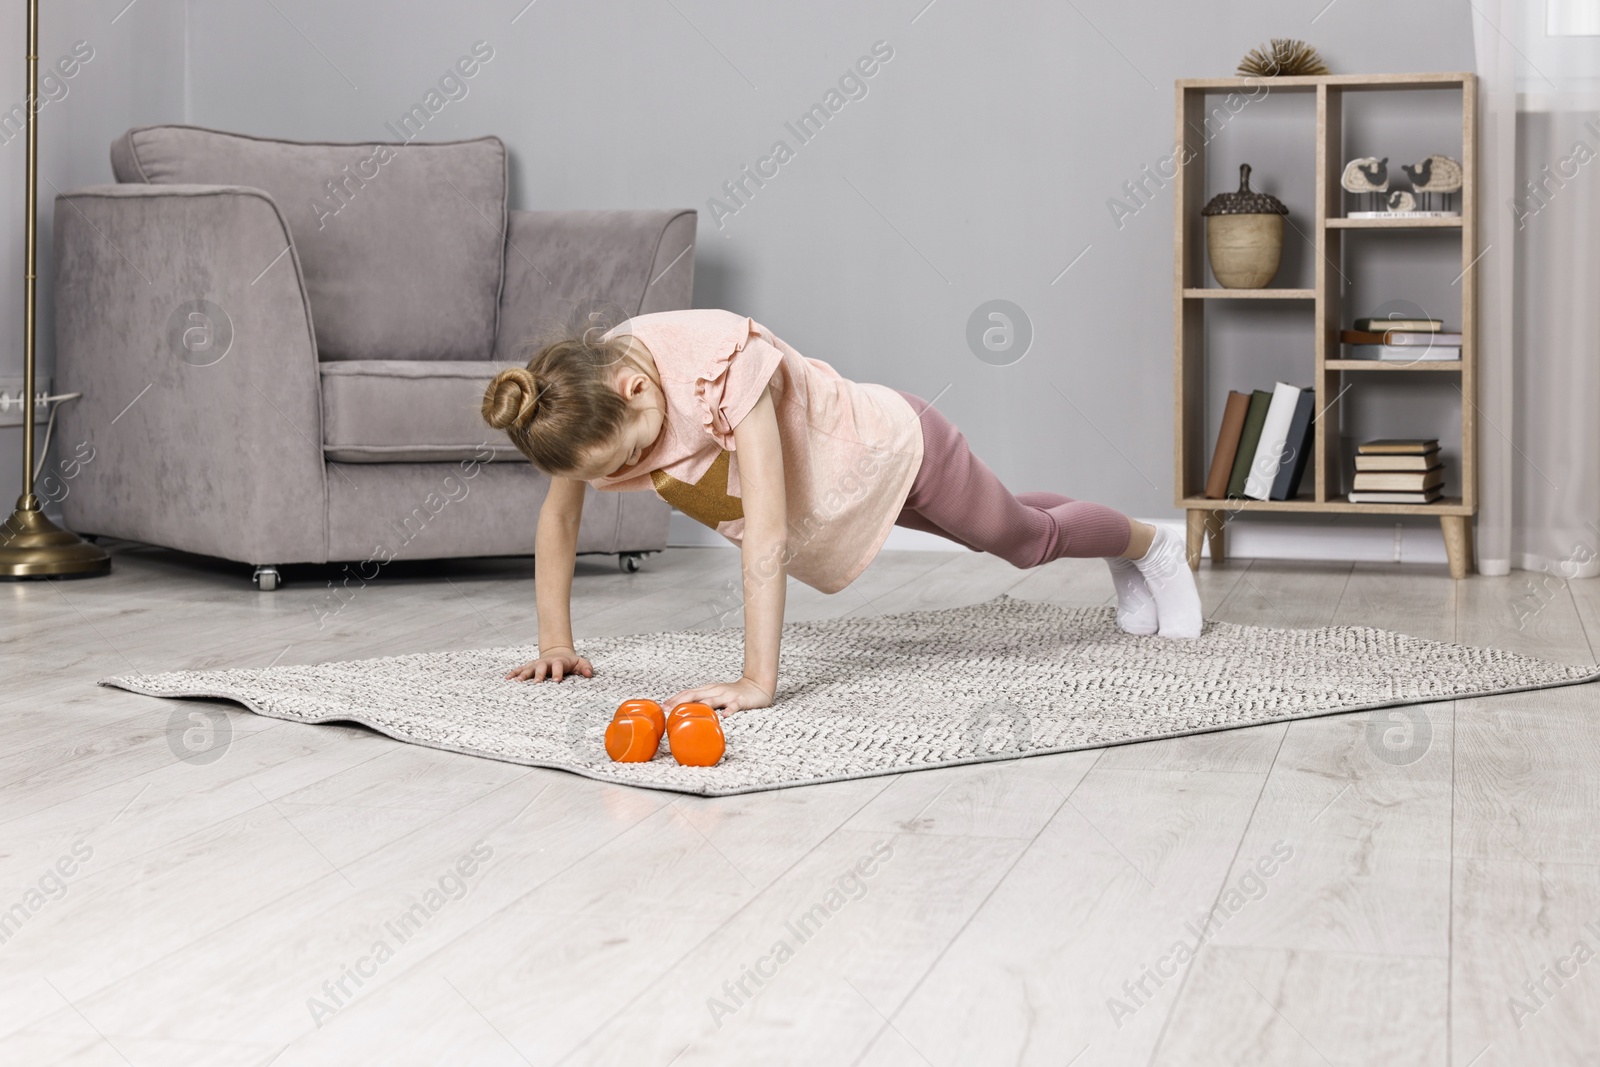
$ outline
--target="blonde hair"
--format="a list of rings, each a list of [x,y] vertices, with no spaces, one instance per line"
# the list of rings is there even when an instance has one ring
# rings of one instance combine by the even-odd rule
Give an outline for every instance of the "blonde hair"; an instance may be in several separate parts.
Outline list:
[[[592,328],[580,335],[563,338],[541,346],[525,367],[503,369],[489,384],[482,403],[482,415],[491,427],[502,429],[532,464],[551,476],[576,471],[584,462],[586,453],[615,441],[627,422],[628,403],[615,386],[614,373],[624,362],[630,343],[626,334],[603,340]]]

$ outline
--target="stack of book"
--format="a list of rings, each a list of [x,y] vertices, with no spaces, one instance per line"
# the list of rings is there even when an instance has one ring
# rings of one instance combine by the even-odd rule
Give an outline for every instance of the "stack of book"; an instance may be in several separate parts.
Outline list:
[[[1355,475],[1348,499],[1355,503],[1431,503],[1441,498],[1444,475],[1437,439],[1378,439],[1359,444],[1355,461]]]
[[[1349,347],[1348,358],[1408,362],[1437,361],[1459,361],[1461,357],[1462,334],[1444,332],[1442,320],[1415,318],[1369,318],[1356,320],[1354,329],[1340,331],[1340,341]]]
[[[1262,500],[1289,500],[1297,496],[1314,437],[1315,396],[1312,388],[1295,386],[1279,381],[1271,392],[1256,389],[1251,393],[1229,392],[1204,494],[1208,498],[1241,497]]]

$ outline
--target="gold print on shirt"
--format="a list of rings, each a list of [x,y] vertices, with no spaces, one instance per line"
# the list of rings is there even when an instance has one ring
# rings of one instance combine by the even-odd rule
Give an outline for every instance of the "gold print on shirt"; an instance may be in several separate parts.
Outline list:
[[[651,477],[657,493],[670,504],[686,515],[713,529],[721,522],[743,518],[742,499],[728,494],[728,484],[731,452],[723,449],[697,484],[683,483],[661,470],[651,471]]]

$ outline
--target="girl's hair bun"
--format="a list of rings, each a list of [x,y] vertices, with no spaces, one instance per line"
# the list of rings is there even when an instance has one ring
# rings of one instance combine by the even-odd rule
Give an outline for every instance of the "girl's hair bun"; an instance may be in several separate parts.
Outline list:
[[[482,411],[483,417],[494,428],[508,431],[526,428],[536,416],[542,391],[533,374],[525,366],[504,369],[496,375],[485,394]]]
[[[619,372],[627,344],[626,338],[602,340],[592,334],[588,343],[579,337],[562,338],[539,347],[535,341],[517,346],[519,356],[531,348],[537,348],[524,366],[513,366],[500,371],[487,384],[481,404],[481,415],[489,426],[506,434],[512,444],[538,469],[551,476],[576,477],[596,448],[614,444],[628,423],[629,405],[619,390]]]

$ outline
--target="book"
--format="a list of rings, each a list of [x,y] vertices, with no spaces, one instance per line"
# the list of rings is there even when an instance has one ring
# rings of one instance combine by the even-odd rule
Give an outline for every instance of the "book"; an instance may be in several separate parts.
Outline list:
[[[1444,470],[1442,464],[1423,471],[1360,471],[1355,474],[1351,488],[1358,491],[1377,490],[1419,492],[1441,486],[1444,480]]]
[[[1358,445],[1358,454],[1421,454],[1438,449],[1439,444],[1437,439],[1374,439]]]
[[[1461,351],[1458,346],[1434,346],[1350,345],[1348,358],[1395,362],[1460,362]]]
[[[1376,454],[1358,455],[1354,457],[1356,471],[1424,471],[1439,464],[1439,451],[1435,449],[1425,453],[1411,455],[1393,454]]]
[[[1437,333],[1443,331],[1443,321],[1438,319],[1404,318],[1362,318],[1354,321],[1354,330],[1368,332],[1389,332],[1393,331]]]
[[[1227,490],[1228,497],[1243,497],[1246,483],[1255,454],[1262,429],[1272,397],[1272,393],[1262,390],[1253,390],[1247,412]]]
[[[1246,481],[1244,495],[1252,499],[1267,500],[1284,459],[1288,432],[1302,390],[1298,387],[1279,381],[1275,385]]]
[[[1432,218],[1460,218],[1460,212],[1453,210],[1447,211],[1429,210],[1391,211],[1386,210],[1372,211],[1361,210],[1349,212],[1345,217],[1353,219],[1409,219]]]
[[[1204,497],[1220,499],[1226,495],[1251,398],[1250,394],[1230,390],[1213,454],[1212,461],[1204,493]]]
[[[1273,500],[1288,500],[1297,497],[1306,464],[1314,443],[1315,393],[1313,389],[1308,388],[1300,391],[1286,438],[1286,448],[1294,450],[1292,458],[1285,457],[1274,480],[1269,498]]]
[[[1435,502],[1442,496],[1441,489],[1435,488],[1421,492],[1353,491],[1346,495],[1351,503],[1404,503],[1423,504]]]
[[[1339,336],[1341,343],[1353,345],[1379,345],[1431,347],[1439,345],[1460,347],[1463,342],[1463,334],[1457,333],[1418,331],[1388,330],[1379,332],[1363,330],[1341,330]]]

